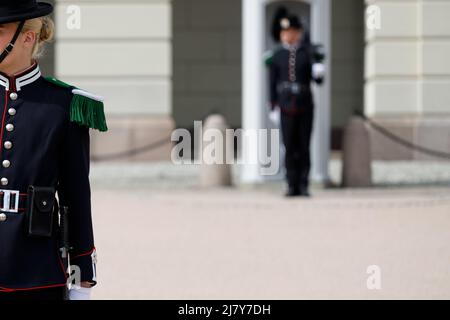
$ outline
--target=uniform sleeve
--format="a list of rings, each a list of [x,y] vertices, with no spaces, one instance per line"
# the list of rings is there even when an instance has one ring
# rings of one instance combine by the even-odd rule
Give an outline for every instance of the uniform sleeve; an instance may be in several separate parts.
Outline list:
[[[274,109],[277,104],[278,106],[278,95],[277,86],[279,75],[279,71],[277,66],[275,62],[273,61],[268,65],[269,67],[269,85],[271,104],[272,109]]]
[[[80,276],[82,281],[88,281],[96,283],[96,253],[94,242],[91,209],[91,194],[89,177],[90,163],[90,142],[89,127],[83,126],[73,122],[69,122],[67,133],[63,146],[63,154],[58,193],[61,206],[68,206],[69,210],[68,226],[69,232],[69,244],[71,248],[69,253],[70,259],[70,264],[78,267],[81,272]]]
[[[311,79],[316,83],[320,85],[324,82],[324,65],[321,63],[316,63],[311,65]]]
[[[308,61],[310,73],[309,76],[310,82],[313,81],[319,85],[323,83],[325,75],[325,67],[323,63],[321,62],[315,62],[313,58],[309,58]],[[313,47],[310,47],[310,57],[312,57],[314,53],[313,52]]]

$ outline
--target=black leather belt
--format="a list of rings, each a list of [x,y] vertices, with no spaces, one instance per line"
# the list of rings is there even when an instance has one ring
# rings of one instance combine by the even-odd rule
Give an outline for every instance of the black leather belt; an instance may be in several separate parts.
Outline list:
[[[279,93],[281,93],[287,91],[290,93],[295,94],[299,94],[301,91],[310,90],[310,86],[308,85],[302,84],[298,82],[280,82],[277,88]]]

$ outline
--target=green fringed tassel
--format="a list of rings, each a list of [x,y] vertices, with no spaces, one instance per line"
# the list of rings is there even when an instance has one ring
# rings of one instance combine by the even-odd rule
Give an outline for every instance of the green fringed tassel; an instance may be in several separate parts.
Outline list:
[[[106,132],[108,130],[105,117],[104,111],[104,107],[103,102],[92,99],[80,95],[74,94],[71,104],[70,116],[70,120],[79,124],[87,126],[93,129],[96,129],[102,132]]]

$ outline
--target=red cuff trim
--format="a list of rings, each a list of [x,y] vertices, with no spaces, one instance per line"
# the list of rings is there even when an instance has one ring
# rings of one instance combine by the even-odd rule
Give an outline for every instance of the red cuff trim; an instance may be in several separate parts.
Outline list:
[[[9,288],[0,287],[0,292],[5,292],[3,293],[22,291],[27,291],[43,289],[47,289],[59,287],[62,287],[67,285],[67,283],[62,283],[64,284],[58,284],[45,286],[41,286],[26,288],[11,289]]]
[[[71,258],[73,260],[83,256],[91,255],[96,249],[95,247],[88,252],[77,255]]]

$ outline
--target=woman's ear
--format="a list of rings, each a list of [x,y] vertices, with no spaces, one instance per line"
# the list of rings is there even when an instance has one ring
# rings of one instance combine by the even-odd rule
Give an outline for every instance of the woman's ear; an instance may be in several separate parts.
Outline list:
[[[22,34],[24,47],[29,48],[33,48],[37,40],[37,36],[35,32],[31,31],[27,31],[23,33]]]

